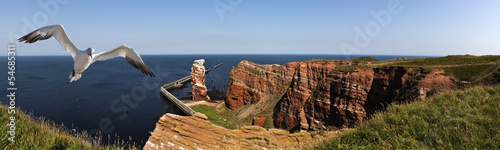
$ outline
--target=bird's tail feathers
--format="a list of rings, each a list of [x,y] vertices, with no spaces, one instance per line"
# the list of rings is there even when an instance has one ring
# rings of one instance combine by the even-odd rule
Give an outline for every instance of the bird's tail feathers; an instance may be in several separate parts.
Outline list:
[[[69,76],[68,78],[70,79],[70,83],[74,81],[76,81],[81,78],[81,74],[75,73],[74,69],[73,71]]]

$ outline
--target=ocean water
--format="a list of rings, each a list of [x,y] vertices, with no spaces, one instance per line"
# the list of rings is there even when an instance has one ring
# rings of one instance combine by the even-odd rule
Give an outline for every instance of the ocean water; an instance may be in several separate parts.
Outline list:
[[[68,128],[93,134],[101,131],[105,142],[108,134],[112,137],[111,141],[115,141],[118,135],[120,140],[128,141],[129,137],[139,145],[143,145],[156,125],[159,117],[168,112],[178,114],[179,112],[168,100],[161,95],[160,90],[161,85],[189,75],[193,60],[205,58],[205,67],[213,69],[206,77],[206,85],[209,91],[225,91],[229,78],[229,74],[232,67],[236,67],[240,61],[245,60],[261,64],[282,64],[295,61],[303,61],[313,59],[327,59],[342,60],[356,58],[362,56],[328,55],[144,55],[143,59],[155,74],[156,78],[147,76],[131,66],[123,58],[118,58],[93,64],[82,74],[82,78],[70,84],[68,77],[72,70],[74,61],[68,56],[20,56],[16,58],[16,106],[36,117],[42,116],[58,124],[63,124]],[[0,60],[4,67],[0,67],[3,88],[0,94],[7,95],[7,59]],[[171,90],[171,93],[180,98],[190,97],[191,87],[189,83],[182,89]],[[418,58],[427,56],[396,56],[375,55],[371,56],[380,60],[387,60],[405,57],[410,58]],[[0,101],[4,105],[10,103],[5,95]],[[220,63],[225,63],[216,69],[211,68]]]

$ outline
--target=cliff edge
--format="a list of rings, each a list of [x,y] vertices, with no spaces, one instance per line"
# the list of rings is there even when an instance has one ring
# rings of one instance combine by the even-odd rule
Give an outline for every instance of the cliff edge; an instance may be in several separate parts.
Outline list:
[[[276,64],[266,65],[261,65],[246,61],[240,62],[237,67],[232,69],[225,103],[228,108],[237,112],[242,112],[251,117],[264,111],[273,111],[264,115],[272,116],[273,127],[291,130],[334,130],[346,127],[354,127],[375,113],[385,110],[387,106],[395,102],[404,102],[422,99],[434,94],[453,90],[478,84],[493,84],[498,83],[498,76],[500,56],[475,56],[465,55],[463,56],[449,56],[438,58],[399,59],[386,61],[378,61],[370,57],[363,57],[345,61],[325,60],[313,60],[302,62],[293,62],[281,65]]]
[[[500,84],[500,56],[465,56],[449,56],[438,58],[399,59],[384,61],[378,61],[369,57],[365,57],[348,60],[313,60],[302,62],[293,62],[281,65],[277,64],[263,65],[257,64],[247,61],[242,61],[235,67],[231,71],[226,100],[224,105],[201,107],[196,109],[200,112],[205,112],[208,116],[198,113],[192,116],[181,116],[170,114],[166,114],[161,117],[156,127],[144,148],[150,149],[263,149],[297,148],[310,144],[314,144],[334,135],[339,129],[353,127],[370,118],[377,112],[383,111],[390,105],[396,102],[404,103],[424,99],[433,94],[461,89],[477,85]],[[264,126],[268,129],[257,126],[250,126],[252,122],[257,125]],[[301,130],[301,132],[291,134],[290,131]],[[235,130],[228,129],[219,125],[229,126]],[[323,130],[337,130],[325,132]]]
[[[331,135],[323,135],[307,133],[291,133],[285,130],[277,129],[271,129],[267,130],[258,126],[250,126],[242,127],[237,130],[232,130],[212,124],[204,114],[197,113],[192,116],[182,116],[171,114],[164,114],[159,120],[156,127],[144,147],[144,149],[283,149],[298,148],[317,143],[325,139],[325,137],[331,137]]]

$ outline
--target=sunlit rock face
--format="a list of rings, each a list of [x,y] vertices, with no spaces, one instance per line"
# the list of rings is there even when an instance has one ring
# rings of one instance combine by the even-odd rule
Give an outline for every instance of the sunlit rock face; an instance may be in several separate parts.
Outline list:
[[[193,100],[196,101],[208,101],[211,99],[210,98],[207,94],[207,89],[205,85],[205,69],[204,65],[205,61],[204,59],[197,59],[199,60],[195,60],[191,69],[191,75],[192,81],[191,86],[192,84],[192,90]]]
[[[256,64],[245,60],[240,62],[237,67],[233,67],[231,71],[231,76],[230,76],[227,94],[227,98],[225,102],[226,105],[229,109],[234,110],[245,105],[258,103],[264,97],[268,96],[272,94],[278,94],[283,92],[288,86],[292,78],[294,71],[293,65],[298,63],[289,63],[284,65],[272,64],[266,65],[262,65]]]
[[[257,126],[247,126],[241,127],[237,130],[226,129],[226,128],[212,124],[206,115],[200,113],[196,113],[192,116],[181,116],[167,113],[160,118],[144,147],[145,150],[154,149],[174,149],[176,150],[181,149],[198,150],[196,149],[212,150],[227,149],[231,150],[244,149],[299,149],[321,141],[326,138],[318,134],[312,136],[312,133],[291,133],[288,131],[280,129],[267,129]],[[333,133],[326,132],[324,136],[329,137],[333,136]]]
[[[279,99],[278,103],[273,103],[273,124],[275,128],[310,130],[332,130],[359,125],[362,121],[375,113],[383,110],[392,103],[396,101],[416,99],[422,99],[435,92],[428,91],[449,91],[454,89],[454,84],[450,77],[446,76],[443,70],[439,69],[426,72],[421,68],[407,67],[377,66],[357,69],[349,73],[341,73],[331,72],[338,66],[353,63],[349,61],[313,61],[293,62],[282,65],[261,65],[245,61],[240,62],[238,66],[232,69],[227,93],[226,106],[233,111],[246,105],[255,104],[267,97]]]

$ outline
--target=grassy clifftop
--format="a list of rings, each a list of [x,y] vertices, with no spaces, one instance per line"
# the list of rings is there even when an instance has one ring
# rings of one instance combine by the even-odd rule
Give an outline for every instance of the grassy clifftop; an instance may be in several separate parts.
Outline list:
[[[6,124],[10,124],[10,119],[11,115],[7,113],[9,109],[5,105],[0,105],[0,128],[1,132],[0,149],[123,149],[117,146],[102,146],[97,140],[89,138],[79,133],[71,133],[62,127],[49,122],[44,121],[44,119],[35,119],[31,116],[22,112],[17,109],[14,115],[15,119],[15,143],[11,142],[8,138],[12,137],[6,132],[10,130],[11,126]]]
[[[394,105],[389,108],[387,112],[380,113],[370,120],[365,122],[360,126],[335,138],[330,139],[323,143],[308,149],[404,149],[408,148],[415,149],[427,149],[431,148],[444,149],[500,149],[500,107],[500,86],[494,87],[476,87],[465,90],[439,95],[423,101],[406,104]]]
[[[489,77],[493,74],[498,72],[500,68],[500,56],[494,55],[479,56],[465,55],[450,55],[450,56],[435,58],[419,58],[409,59],[403,58],[391,60],[383,61],[378,61],[370,57],[364,57],[353,59],[354,64],[349,66],[345,65],[343,66],[339,66],[331,71],[336,73],[345,72],[352,72],[359,68],[365,68],[385,66],[417,67],[420,67],[424,69],[429,71],[438,68],[444,69],[447,75],[451,77],[457,81],[462,81],[477,82]]]

